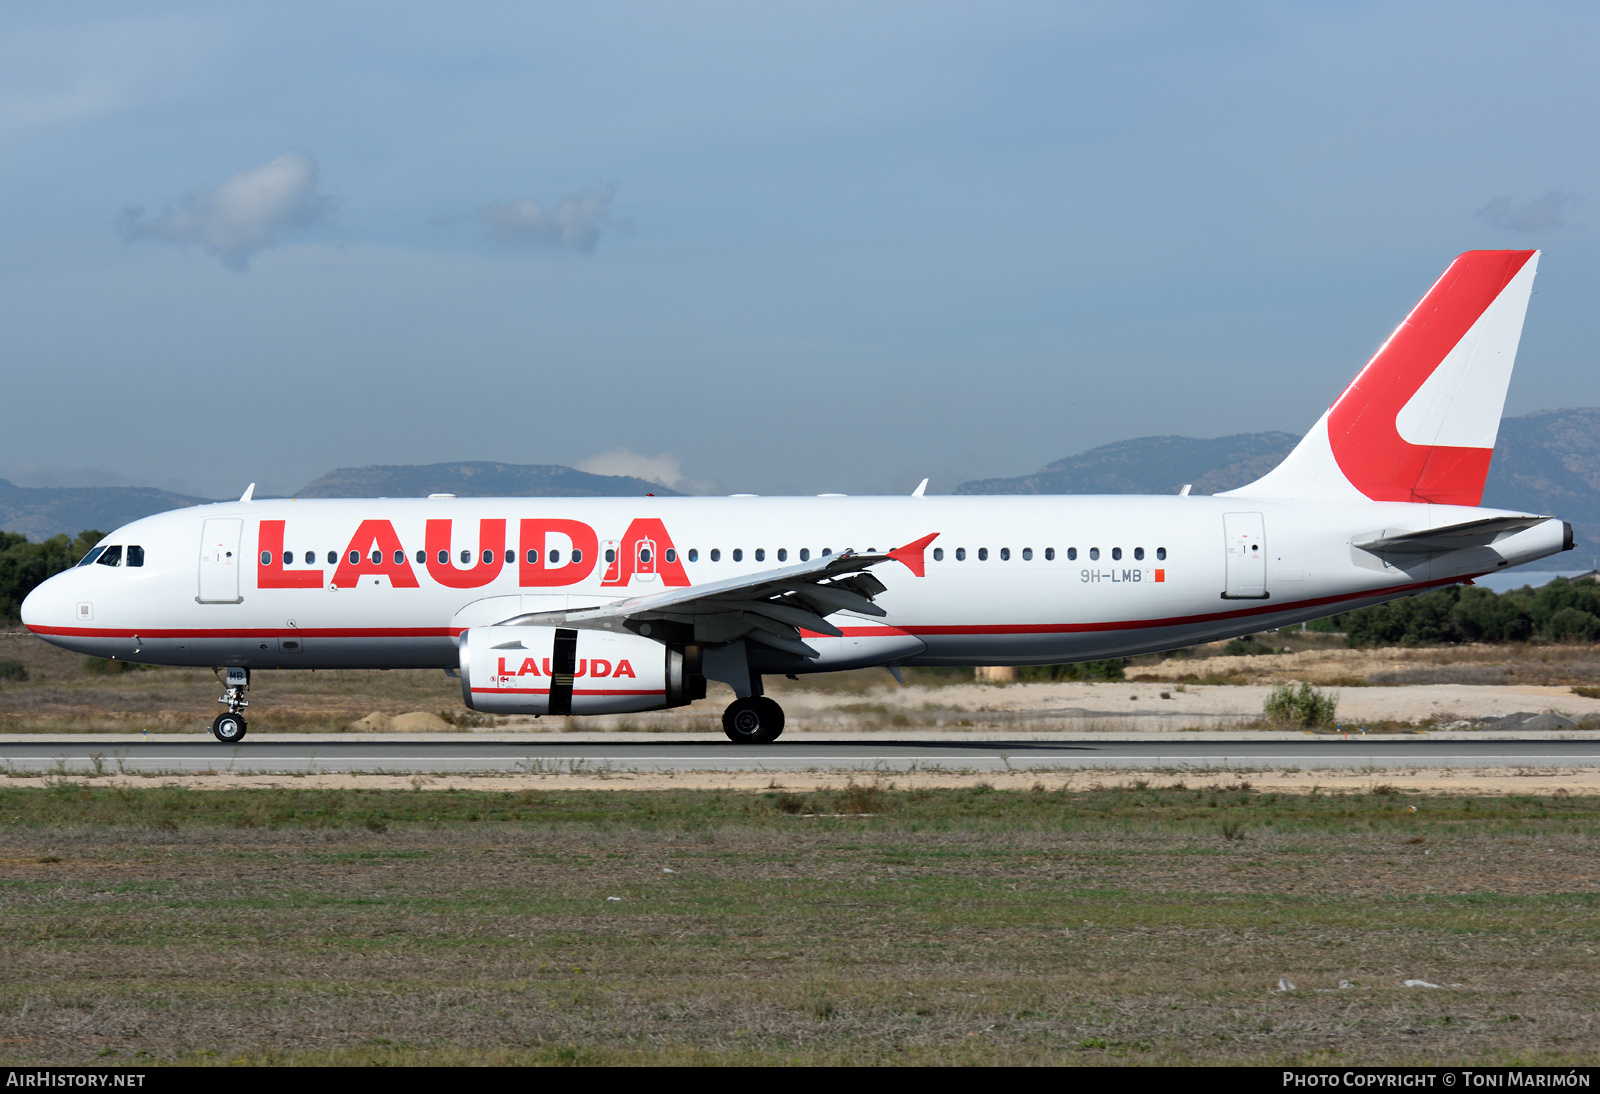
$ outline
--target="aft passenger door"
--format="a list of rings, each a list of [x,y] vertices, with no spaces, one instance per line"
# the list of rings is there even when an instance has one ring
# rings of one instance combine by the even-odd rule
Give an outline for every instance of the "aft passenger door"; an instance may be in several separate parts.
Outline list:
[[[1267,561],[1264,540],[1264,524],[1262,513],[1229,513],[1224,515],[1226,550],[1226,570],[1224,599],[1265,599],[1269,597],[1265,579]]]
[[[234,518],[214,518],[204,521],[199,564],[199,594],[196,599],[202,603],[239,603],[240,544],[243,520]]]

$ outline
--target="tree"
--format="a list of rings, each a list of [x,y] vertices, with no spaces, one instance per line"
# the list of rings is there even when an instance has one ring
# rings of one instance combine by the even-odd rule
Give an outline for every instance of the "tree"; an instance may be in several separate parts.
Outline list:
[[[34,544],[21,534],[0,532],[0,618],[10,621],[19,619],[22,602],[31,591],[48,578],[73,566],[105,535],[101,531],[86,530],[71,540],[64,533]]]

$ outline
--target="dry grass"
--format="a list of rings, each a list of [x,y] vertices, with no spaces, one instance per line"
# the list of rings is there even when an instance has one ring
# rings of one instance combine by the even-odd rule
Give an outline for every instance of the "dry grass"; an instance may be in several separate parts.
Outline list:
[[[1238,784],[1180,789],[1127,786],[1096,792],[897,792],[878,784],[801,794],[207,792],[100,790],[65,784],[49,791],[0,790],[0,1036],[8,1063],[205,1062],[390,1063],[1508,1063],[1587,1063],[1600,992],[1597,798],[1425,799],[1389,792],[1332,799],[1276,795]],[[1451,986],[1435,991],[1400,986],[1409,977]],[[1275,993],[1280,976],[1300,990]]]
[[[1187,682],[1206,684],[1270,684],[1304,681],[1323,686],[1353,687],[1434,684],[1507,684],[1549,686],[1600,685],[1600,645],[1585,643],[1476,644],[1445,647],[1406,649],[1392,648],[1353,650],[1345,647],[1341,636],[1294,632],[1283,636],[1270,631],[1262,637],[1266,643],[1289,650],[1285,653],[1225,656],[1226,643],[1213,643],[1172,654],[1137,658],[1126,669],[1131,680]]]

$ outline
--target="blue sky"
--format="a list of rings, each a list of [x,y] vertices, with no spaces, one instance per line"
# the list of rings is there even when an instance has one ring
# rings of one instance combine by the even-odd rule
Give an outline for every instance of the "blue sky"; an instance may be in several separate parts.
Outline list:
[[[0,440],[0,475],[29,484],[140,482],[211,496],[295,489],[334,466],[482,459],[658,474],[689,490],[899,492],[929,474],[938,493],[972,477],[1026,473],[1060,456],[1128,436],[1306,429],[1454,255],[1473,246],[1546,249],[1506,412],[1600,403],[1593,351],[1600,260],[1593,234],[1600,9],[1580,4],[1165,4],[183,5],[11,3],[0,9],[0,343],[10,413]]]

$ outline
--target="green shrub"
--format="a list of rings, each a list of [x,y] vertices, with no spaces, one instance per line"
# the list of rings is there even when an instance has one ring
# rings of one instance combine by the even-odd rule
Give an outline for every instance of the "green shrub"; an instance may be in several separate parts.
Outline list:
[[[1600,633],[1600,619],[1593,613],[1574,607],[1564,607],[1553,613],[1542,629],[1547,637],[1557,640],[1574,641],[1593,641]]]
[[[1122,680],[1125,676],[1125,669],[1129,660],[1125,658],[1110,659],[1057,665],[1019,667],[1017,671],[1017,680],[1024,681]]]
[[[1233,656],[1275,654],[1279,652],[1278,648],[1261,643],[1253,635],[1243,638],[1237,638],[1230,641],[1222,648],[1222,655]]]
[[[21,661],[10,659],[2,659],[0,663],[0,680],[11,680],[24,681],[28,679],[28,671]]]
[[[84,656],[81,662],[82,671],[90,675],[106,675],[115,674],[127,671],[131,667],[127,662],[106,659],[90,656]]]
[[[1325,693],[1307,682],[1301,684],[1298,690],[1291,684],[1276,685],[1264,703],[1264,712],[1268,721],[1274,724],[1313,728],[1317,726],[1333,724],[1338,700],[1337,693]]]

